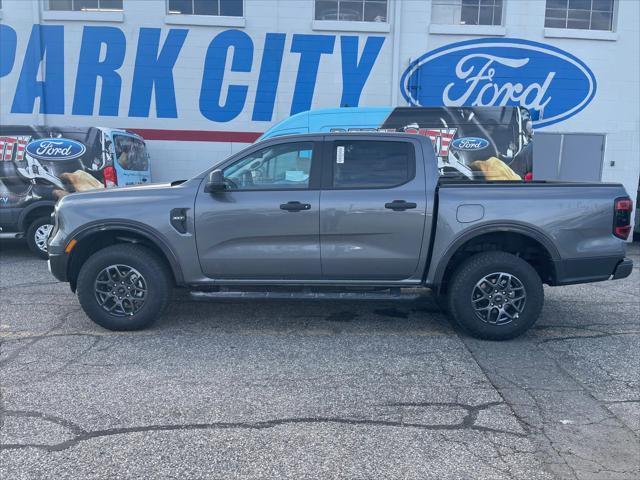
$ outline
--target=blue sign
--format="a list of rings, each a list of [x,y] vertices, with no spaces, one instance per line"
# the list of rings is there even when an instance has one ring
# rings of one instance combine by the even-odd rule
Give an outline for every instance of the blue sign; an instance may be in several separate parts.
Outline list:
[[[33,25],[29,39],[17,40],[17,31],[8,25],[0,24],[0,78],[20,70],[10,112],[32,114],[38,103],[41,114],[120,116],[147,118],[151,115],[151,102],[155,100],[155,115],[159,118],[179,118],[179,111],[199,111],[204,118],[219,123],[232,121],[250,107],[252,121],[272,121],[285,55],[294,55],[298,64],[290,110],[290,115],[311,109],[322,56],[339,56],[342,69],[340,106],[358,106],[362,92],[369,78],[385,40],[383,36],[292,34],[289,42],[285,33],[266,33],[263,38],[252,38],[244,31],[231,29],[213,33],[203,57],[190,66],[189,90],[200,94],[183,96],[192,104],[178,105],[174,80],[174,68],[181,55],[193,57],[194,43],[189,44],[189,29],[171,28],[165,34],[161,28],[140,27],[137,38],[114,26],[87,25],[83,27],[79,54],[75,62],[67,52],[70,35],[76,35],[76,29],[66,30],[64,25]],[[75,89],[65,88],[65,78],[70,74],[69,70],[75,71]],[[229,81],[226,77],[234,71],[252,75],[242,80]],[[133,68],[121,69],[132,49],[135,54]],[[25,57],[16,59],[17,45],[26,43]],[[69,112],[66,100],[71,94],[73,98]],[[122,99],[123,92],[131,92],[128,99]],[[128,114],[121,104],[128,101]],[[251,79],[257,77],[255,88]]]
[[[597,84],[594,74],[584,62],[564,50],[545,44],[520,39],[488,38],[454,43],[431,51],[412,62],[402,75],[400,87],[404,98],[413,106],[493,106],[518,105],[528,108],[532,113],[535,127],[544,127],[564,120],[576,114],[586,107],[595,96]]]
[[[477,137],[464,137],[456,139],[451,143],[451,147],[458,150],[465,151],[475,151],[484,149],[488,147],[489,143],[486,139]]]
[[[30,156],[40,160],[68,160],[80,157],[85,153],[86,147],[81,143],[73,140],[61,138],[46,138],[33,141],[26,146],[26,151]]]

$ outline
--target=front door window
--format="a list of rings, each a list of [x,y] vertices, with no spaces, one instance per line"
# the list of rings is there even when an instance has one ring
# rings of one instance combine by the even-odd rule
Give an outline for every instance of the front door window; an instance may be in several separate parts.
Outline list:
[[[275,190],[308,189],[311,170],[313,147],[312,142],[298,142],[272,146],[257,151],[227,167],[223,171],[224,177],[228,181],[230,190]]]

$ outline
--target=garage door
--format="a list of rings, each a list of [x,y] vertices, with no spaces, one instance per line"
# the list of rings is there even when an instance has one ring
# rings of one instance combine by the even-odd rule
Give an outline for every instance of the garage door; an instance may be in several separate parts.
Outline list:
[[[534,179],[539,180],[597,181],[601,180],[605,140],[605,136],[598,134],[565,134],[536,132],[534,139]]]

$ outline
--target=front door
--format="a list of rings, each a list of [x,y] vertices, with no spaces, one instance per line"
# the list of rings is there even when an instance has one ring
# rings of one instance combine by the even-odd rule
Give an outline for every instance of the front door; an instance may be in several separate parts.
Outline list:
[[[382,280],[397,281],[410,279],[418,274],[426,215],[425,170],[421,161],[416,162],[415,143],[385,138],[376,141],[349,139],[328,142],[324,169],[325,175],[321,201],[320,225],[323,277],[327,279],[342,280],[378,281]]]
[[[214,193],[204,193],[204,181],[197,196],[195,206],[197,247],[202,270],[209,278],[236,280],[312,280],[320,278],[319,208],[320,193],[318,188],[320,160],[317,156],[318,149],[312,141],[299,142],[283,142],[259,149],[223,168],[223,173],[228,185],[225,191]]]

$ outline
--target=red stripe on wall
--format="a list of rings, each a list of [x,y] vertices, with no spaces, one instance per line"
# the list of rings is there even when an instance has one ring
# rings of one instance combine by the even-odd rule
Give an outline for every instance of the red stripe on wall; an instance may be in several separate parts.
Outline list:
[[[126,130],[136,133],[141,136],[146,140],[190,141],[215,142],[227,142],[252,143],[263,134],[260,132],[245,132],[223,131],[184,130],[141,129],[128,128]]]

